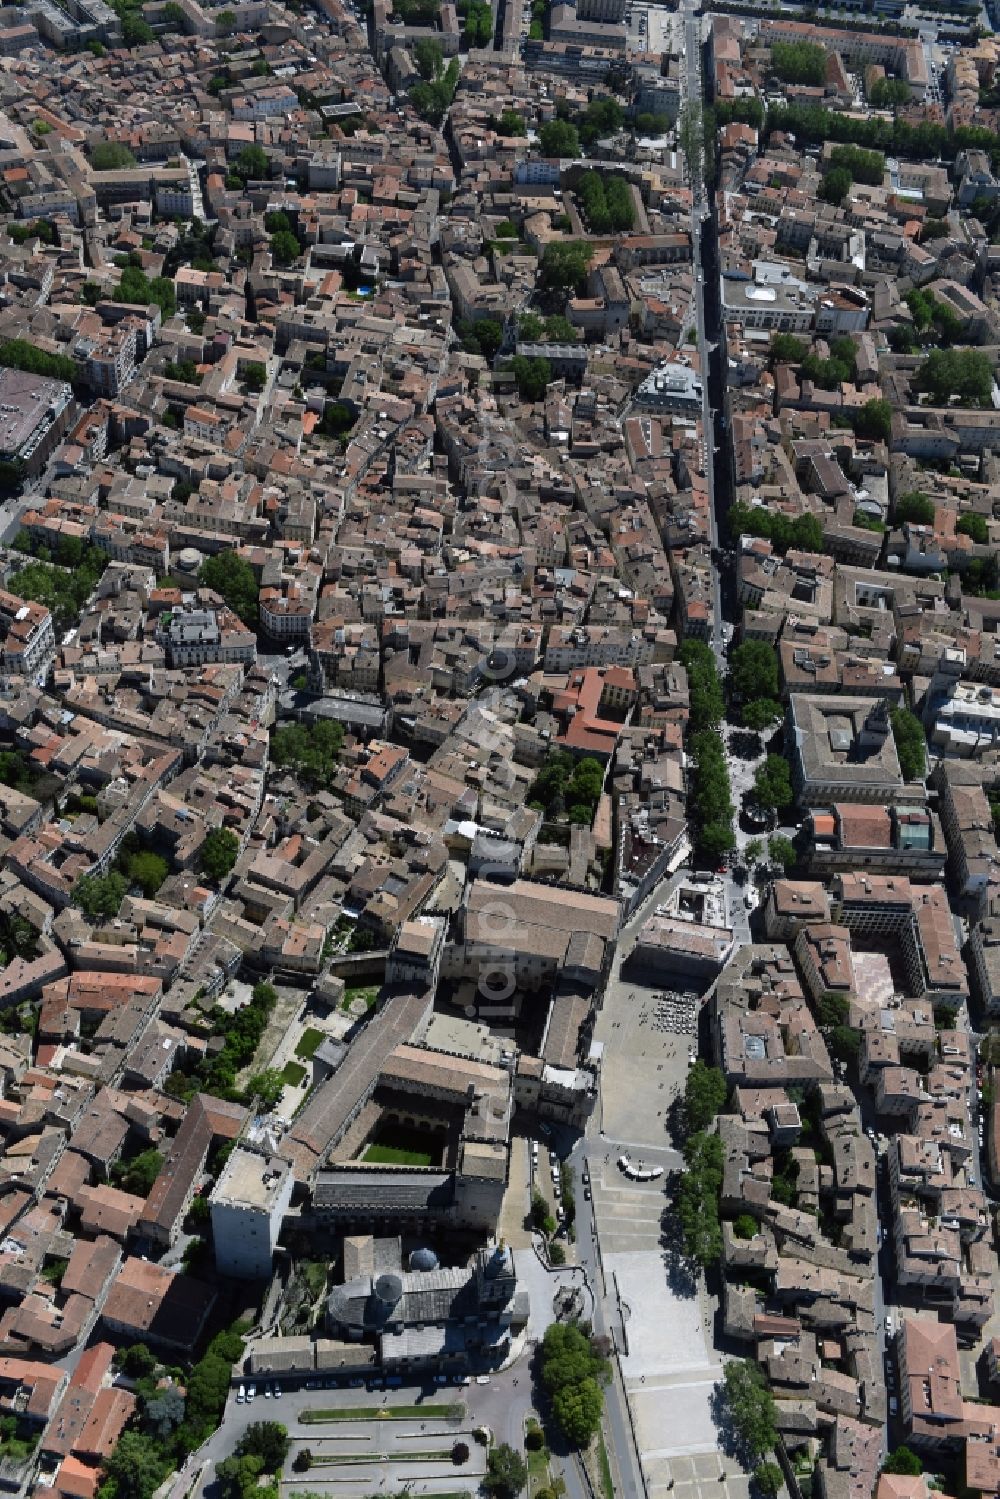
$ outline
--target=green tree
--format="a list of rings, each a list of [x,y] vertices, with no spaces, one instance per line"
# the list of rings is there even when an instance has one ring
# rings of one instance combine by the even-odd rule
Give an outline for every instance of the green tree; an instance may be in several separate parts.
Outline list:
[[[928,525],[934,524],[936,509],[933,499],[918,491],[913,491],[898,497],[894,506],[894,518],[897,524],[912,523]]]
[[[161,1442],[167,1442],[176,1430],[183,1422],[186,1411],[186,1401],[180,1389],[175,1385],[169,1385],[146,1403],[142,1418],[144,1428]]]
[[[506,109],[501,114],[497,123],[498,133],[506,137],[519,136],[526,136],[527,128],[523,116],[514,109]]]
[[[239,1456],[233,1455],[216,1463],[216,1477],[222,1499],[250,1499],[259,1492],[259,1481],[264,1468],[260,1457],[253,1455]]]
[[[239,854],[239,839],[230,829],[221,827],[210,830],[203,841],[200,852],[200,863],[202,871],[213,881],[219,882],[233,869]]]
[[[91,165],[95,171],[108,171],[136,167],[136,159],[130,149],[124,143],[106,140],[97,143],[91,148],[90,155]]]
[[[135,1378],[141,1378],[150,1374],[156,1369],[158,1363],[146,1344],[140,1342],[129,1346],[120,1353],[119,1360],[122,1367],[127,1374]]]
[[[264,1111],[272,1109],[280,1099],[285,1087],[285,1080],[282,1072],[274,1068],[267,1068],[251,1077],[246,1085],[245,1096],[248,1101],[256,1099]]]
[[[555,1227],[555,1222],[550,1213],[547,1202],[543,1194],[535,1188],[532,1193],[530,1209],[530,1217],[532,1225],[536,1230],[547,1235],[551,1234]]]
[[[77,379],[79,372],[74,360],[66,356],[49,354],[45,351],[37,348],[28,339],[5,340],[0,346],[0,366],[11,368],[71,383]]]
[[[781,1469],[775,1462],[763,1462],[758,1465],[753,1473],[753,1480],[759,1492],[771,1499],[778,1495],[784,1481]]]
[[[223,9],[217,13],[215,20],[217,34],[221,36],[230,36],[235,29],[237,21],[236,13],[229,9]]]
[[[755,795],[761,806],[772,809],[782,809],[790,806],[794,798],[788,761],[779,755],[768,755],[763,765],[758,768],[754,780]]]
[[[131,1161],[120,1165],[113,1171],[118,1184],[124,1191],[143,1198],[147,1197],[164,1164],[163,1156],[155,1148],[150,1148],[133,1157]]]
[[[898,707],[891,710],[890,719],[901,772],[906,781],[924,780],[926,768],[926,741],[923,726],[919,719],[907,709]]]
[[[227,550],[207,558],[199,570],[199,582],[204,586],[212,589],[222,597],[226,603],[247,625],[255,626],[258,615],[258,585],[253,569],[233,550]]]
[[[735,845],[735,838],[732,826],[733,809],[728,772],[721,738],[715,730],[704,730],[693,735],[688,743],[693,769],[690,786],[689,813],[695,828],[698,846],[711,860],[720,857]]]
[[[833,1026],[846,1023],[849,1019],[850,1009],[849,1001],[842,995],[832,992],[825,992],[821,996],[817,1006],[819,1022],[824,1026]]]
[[[733,1222],[733,1232],[735,1237],[743,1241],[753,1240],[758,1231],[757,1221],[749,1214],[744,1213],[739,1215]]]
[[[263,148],[257,145],[247,145],[242,148],[236,160],[236,169],[241,177],[245,180],[267,180],[270,176],[270,160]]]
[[[489,46],[493,38],[493,16],[489,0],[468,0],[465,16],[464,30],[466,46],[470,48],[480,48]]]
[[[968,535],[978,545],[987,545],[989,540],[989,526],[985,517],[975,513],[966,513],[959,518],[956,528],[959,533]]]
[[[607,1360],[596,1351],[589,1337],[576,1324],[553,1324],[546,1332],[542,1346],[542,1381],[552,1400],[554,1415],[562,1433],[573,1446],[585,1448],[599,1426],[603,1407],[602,1385],[611,1377]]]
[[[271,762],[276,766],[291,769],[311,788],[318,789],[328,786],[333,777],[344,738],[344,731],[339,724],[321,720],[308,727],[300,724],[283,725],[272,732],[270,751]]]
[[[149,45],[154,39],[154,33],[148,23],[137,13],[133,11],[126,11],[121,17],[121,21],[123,40],[127,47],[131,47]]]
[[[576,158],[581,154],[580,141],[576,127],[567,121],[556,119],[543,124],[539,131],[539,142],[543,157],[550,158]]]
[[[891,436],[892,408],[886,400],[874,398],[865,402],[851,417],[856,435],[868,441],[888,442]]]
[[[782,512],[766,509],[762,506],[737,502],[731,506],[729,514],[729,529],[734,540],[745,534],[769,539],[776,552],[782,554],[790,548],[819,553],[824,551],[822,527],[817,517],[809,512],[791,519]]]
[[[287,1428],[279,1422],[267,1420],[251,1423],[237,1443],[235,1450],[238,1456],[252,1455],[260,1458],[263,1463],[263,1471],[272,1474],[279,1471],[287,1455],[290,1446]]]
[[[499,1443],[491,1449],[487,1461],[487,1472],[482,1481],[482,1488],[497,1499],[514,1499],[525,1487],[528,1477],[526,1465],[518,1452],[507,1443]]]
[[[341,401],[325,402],[322,419],[317,430],[322,436],[340,441],[344,440],[357,421],[357,414],[352,407]]]
[[[224,1407],[230,1385],[232,1363],[219,1356],[208,1353],[194,1368],[187,1382],[188,1417],[194,1420],[213,1421]]]
[[[152,898],[166,879],[169,869],[167,862],[162,857],[151,851],[142,850],[130,855],[127,867],[128,879],[141,887],[144,896],[148,899]]]
[[[908,1446],[902,1445],[890,1453],[881,1471],[892,1475],[911,1476],[919,1476],[923,1471],[923,1466],[919,1457]]]
[[[124,1431],[120,1437],[113,1451],[104,1461],[103,1469],[114,1499],[150,1499],[173,1466],[169,1453],[165,1453],[155,1438],[138,1431]]]
[[[740,644],[731,655],[731,676],[732,686],[742,699],[775,698],[779,692],[778,660],[774,651],[763,640],[750,639]]]
[[[704,121],[701,103],[687,100],[681,108],[677,123],[677,141],[685,160],[689,180],[693,184],[702,181],[705,154],[704,139]]]
[[[724,1395],[734,1426],[748,1455],[753,1459],[759,1459],[774,1448],[777,1438],[775,1403],[763,1373],[756,1363],[742,1359],[729,1362],[726,1366],[724,1376]]]
[[[536,402],[544,398],[545,392],[552,379],[551,363],[546,358],[515,355],[512,361],[512,369],[519,394],[522,400]]]
[[[290,265],[301,254],[299,242],[293,234],[287,231],[282,231],[271,236],[269,244],[272,257],[276,265],[283,267]]]
[[[890,77],[883,77],[876,80],[869,91],[869,102],[875,109],[892,108],[906,104],[911,96],[909,85],[902,79]]]
[[[443,53],[440,43],[432,38],[422,38],[416,44],[414,50],[414,63],[421,77],[426,81],[431,81],[439,77],[443,69]]]
[[[830,166],[848,170],[854,179],[871,186],[881,186],[885,175],[885,161],[884,154],[878,151],[865,150],[856,145],[848,143],[834,146],[830,153]]]
[[[781,718],[782,714],[781,704],[772,699],[762,698],[748,702],[744,705],[741,712],[741,720],[744,726],[756,732],[763,732]]]
[[[771,47],[771,70],[782,82],[819,87],[825,83],[827,62],[826,50],[820,45],[804,41],[788,42],[775,41]]]
[[[432,82],[421,82],[410,91],[410,99],[420,117],[429,123],[439,126],[453,100],[459,76],[459,66],[457,58],[452,58],[443,74]]]
[[[588,1446],[600,1427],[604,1401],[603,1393],[594,1379],[589,1377],[558,1389],[553,1396],[553,1413],[563,1435],[572,1446],[582,1449]]]
[[[720,1070],[698,1059],[688,1071],[685,1087],[684,1100],[685,1119],[688,1130],[695,1133],[706,1130],[726,1103],[727,1087],[724,1075]]]
[[[503,327],[499,320],[488,318],[478,320],[471,325],[470,340],[475,346],[475,351],[491,363],[498,352],[503,341]]]
[[[846,168],[840,167],[829,170],[822,180],[820,188],[820,196],[827,202],[840,205],[850,191],[852,184],[852,178],[850,173]]]
[[[611,136],[620,131],[624,123],[625,113],[619,102],[608,95],[600,95],[591,99],[579,119],[578,126],[581,141],[588,149],[594,146],[601,137]]]
[[[777,834],[769,839],[768,846],[769,858],[773,862],[781,865],[786,871],[794,865],[797,857],[794,845],[786,836]]]
[[[593,245],[580,241],[553,241],[546,245],[540,264],[540,283],[544,291],[563,291],[575,294],[581,292],[585,287],[589,265],[593,255]]]
[[[677,1213],[687,1257],[702,1270],[718,1263],[722,1252],[722,1233],[719,1215],[719,1197],[723,1180],[723,1154],[722,1143],[718,1135],[697,1132],[688,1137],[684,1146],[685,1170],[680,1179],[677,1191]]]
[[[934,349],[927,357],[911,380],[914,389],[928,394],[935,404],[948,405],[957,400],[958,405],[986,408],[991,405],[993,385],[993,370],[989,357],[978,350]]]
[[[593,757],[585,757],[576,762],[566,788],[565,797],[571,820],[590,823],[603,789],[604,769],[602,763]]]
[[[769,351],[771,363],[787,363],[800,364],[807,351],[806,345],[792,334],[784,333],[775,333],[772,337]]]
[[[73,887],[72,900],[84,913],[93,919],[116,916],[127,891],[127,879],[116,871],[104,876],[82,876]]]
[[[691,639],[682,644],[679,654],[679,658],[687,673],[689,698],[689,721],[692,732],[717,728],[725,714],[725,703],[721,684],[718,677],[714,655],[710,648],[702,641]]]
[[[566,317],[560,314],[555,314],[545,318],[543,331],[545,339],[555,342],[573,342],[578,339],[579,331]]]

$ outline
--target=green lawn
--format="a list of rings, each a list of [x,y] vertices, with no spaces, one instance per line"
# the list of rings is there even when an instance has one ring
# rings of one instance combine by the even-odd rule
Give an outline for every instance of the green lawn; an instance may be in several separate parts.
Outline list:
[[[310,1027],[305,1030],[296,1047],[295,1055],[304,1060],[310,1060],[324,1040],[324,1033],[314,1027]]]
[[[313,1466],[340,1466],[372,1463],[373,1455],[370,1449],[360,1453],[340,1453],[313,1458]],[[399,1452],[392,1450],[391,1461],[404,1463],[425,1461],[432,1462],[442,1462],[449,1461],[451,1457],[451,1448],[443,1450],[416,1452]]]
[[[545,1446],[537,1450],[527,1449],[525,1453],[528,1476],[528,1491],[530,1496],[534,1496],[538,1491],[548,1487],[549,1473],[549,1452]],[[537,1419],[529,1417],[527,1423],[527,1431],[541,1430]]]
[[[371,1010],[377,1001],[380,986],[356,986],[345,988],[345,992],[341,1007],[342,1011],[349,1011],[355,1000],[362,999],[367,1010]]]
[[[419,1166],[424,1167],[433,1165],[433,1156],[428,1152],[401,1148],[387,1145],[373,1144],[365,1151],[362,1160],[375,1164]]]
[[[602,1484],[606,1499],[614,1499],[614,1489],[609,1458],[604,1438],[603,1432],[598,1432],[598,1457]]]
[[[300,1412],[299,1419],[303,1424],[321,1424],[346,1421],[408,1420],[421,1419],[462,1420],[465,1415],[465,1406],[461,1403],[428,1403],[423,1404],[376,1407],[365,1406],[330,1409],[307,1410]]]
[[[291,1060],[286,1063],[282,1073],[285,1083],[294,1086],[300,1085],[306,1076],[306,1068],[294,1060]]]
[[[325,1291],[328,1275],[328,1267],[325,1261],[298,1261],[298,1269],[314,1298],[318,1297]]]

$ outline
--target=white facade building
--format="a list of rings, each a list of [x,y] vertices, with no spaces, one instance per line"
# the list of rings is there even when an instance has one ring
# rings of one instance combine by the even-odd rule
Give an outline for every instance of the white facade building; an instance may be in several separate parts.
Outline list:
[[[271,1275],[274,1253],[292,1194],[294,1179],[290,1164],[287,1160],[238,1146],[232,1153],[210,1197],[216,1266],[219,1273],[242,1279],[267,1279]]]

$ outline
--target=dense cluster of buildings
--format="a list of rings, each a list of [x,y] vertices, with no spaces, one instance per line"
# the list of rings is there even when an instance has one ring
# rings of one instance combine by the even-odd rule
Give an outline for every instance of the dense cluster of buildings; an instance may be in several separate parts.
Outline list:
[[[472,46],[453,4],[417,25],[380,0],[366,23],[341,0],[291,15],[278,1],[145,6],[147,38],[98,0],[35,1],[0,22],[0,464],[7,487],[30,482],[0,549],[0,1403],[38,1438],[28,1459],[0,1458],[4,1487],[88,1499],[136,1401],[113,1377],[113,1345],[138,1342],[187,1360],[233,1285],[262,1283],[301,1248],[340,1267],[312,1334],[273,1328],[251,1348],[250,1368],[271,1374],[491,1364],[504,1359],[528,1314],[511,1255],[498,1240],[515,1115],[585,1129],[601,1088],[594,1024],[622,927],[691,855],[692,703],[683,643],[722,644],[716,571],[728,568],[735,644],[763,641],[779,665],[777,723],[801,833],[793,875],[767,879],[751,942],[739,941],[726,873],[680,884],[641,924],[635,966],[672,988],[709,982],[710,1044],[732,1094],[721,1120],[725,1331],[766,1369],[790,1473],[812,1472],[816,1499],[870,1499],[886,1438],[963,1454],[965,1491],[996,1493],[1000,1430],[957,1355],[987,1338],[995,1378],[993,1209],[983,1187],[1000,1172],[1000,1113],[986,1136],[969,1018],[1000,1014],[1000,777],[998,280],[996,148],[960,129],[1000,130],[997,41],[965,34],[947,50],[901,31],[728,14],[705,23],[706,97],[716,107],[714,210],[702,227],[676,123],[686,80],[684,17],[645,9],[642,40],[620,0],[551,6],[539,39],[522,4],[507,3],[494,49]],[[629,211],[612,231],[592,227],[578,159],[542,150],[557,124],[568,147],[610,97],[589,155]],[[848,121],[944,130],[940,160],[847,149]],[[277,986],[252,1053],[225,1075],[226,1034],[264,979]],[[715,432],[707,428],[706,242],[719,254],[708,301],[725,375]],[[173,1268],[197,1217],[210,1219],[213,1255],[203,1275]],[[823,49],[822,82],[779,76],[795,47]],[[797,105],[828,122],[824,140],[779,125]],[[962,389],[942,392],[934,354],[962,357]],[[141,1193],[128,1166],[153,1150],[159,1169]],[[920,1490],[883,1477],[879,1499],[924,1499]],[[930,746],[925,772],[912,765],[914,728]],[[886,1301],[907,1311],[884,1345]]]

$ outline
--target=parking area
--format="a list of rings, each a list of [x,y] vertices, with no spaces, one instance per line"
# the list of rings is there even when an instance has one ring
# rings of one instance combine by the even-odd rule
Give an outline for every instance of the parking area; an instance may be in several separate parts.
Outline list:
[[[528,1382],[510,1371],[470,1379],[466,1384],[437,1385],[429,1373],[419,1384],[409,1380],[390,1389],[354,1388],[347,1379],[314,1380],[264,1396],[274,1383],[261,1377],[243,1379],[244,1390],[255,1387],[255,1399],[240,1403],[234,1386],[222,1423],[204,1450],[203,1486],[211,1486],[214,1464],[231,1454],[249,1424],[267,1419],[281,1422],[289,1430],[290,1448],[281,1477],[281,1494],[334,1493],[353,1499],[372,1494],[429,1496],[477,1493],[486,1466],[486,1446],[475,1434],[487,1426],[494,1441],[518,1440],[531,1402]],[[468,1450],[468,1457],[454,1451],[457,1443]],[[309,1453],[308,1466],[300,1454]]]
[[[647,50],[659,53],[669,52],[672,47],[673,29],[675,21],[675,13],[652,5],[647,5],[637,0],[630,7],[626,20],[630,46],[638,50]]]
[[[281,1480],[283,1494],[316,1493],[358,1496],[374,1493],[428,1495],[446,1492],[471,1493],[477,1488],[486,1468],[487,1445],[477,1438],[464,1418],[437,1415],[432,1408],[412,1419],[393,1419],[389,1406],[365,1419],[318,1422],[310,1426],[306,1437],[293,1441]],[[309,1454],[309,1466],[303,1473],[296,1473],[296,1462],[304,1451]],[[456,1461],[465,1451],[469,1455],[461,1461]]]

